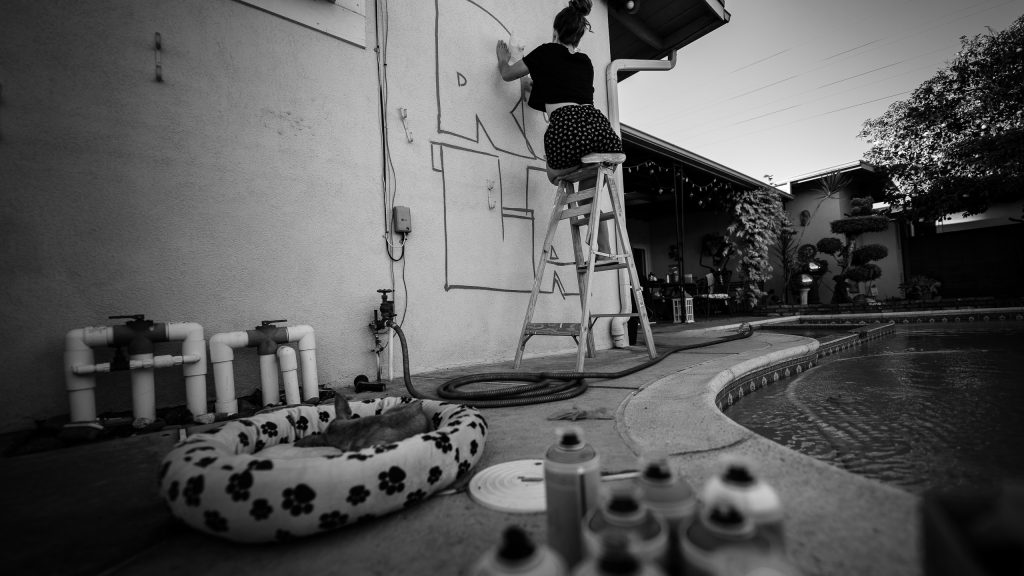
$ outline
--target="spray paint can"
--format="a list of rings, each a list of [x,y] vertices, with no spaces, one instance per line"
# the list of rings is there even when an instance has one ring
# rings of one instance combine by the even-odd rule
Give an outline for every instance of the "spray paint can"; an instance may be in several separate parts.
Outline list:
[[[548,543],[562,557],[569,568],[575,567],[582,558],[582,519],[597,505],[600,482],[600,461],[595,449],[584,441],[582,428],[574,426],[556,429],[558,440],[546,451],[544,469]]]
[[[780,551],[784,550],[783,510],[780,498],[774,488],[756,476],[750,462],[742,458],[731,456],[723,459],[720,473],[710,478],[702,490],[701,497],[704,502],[726,499],[734,503],[743,513],[751,518],[757,531],[768,539],[776,550]]]
[[[599,556],[589,558],[580,564],[572,574],[576,576],[663,576],[664,574],[655,564],[648,562],[643,562],[630,552],[628,538],[624,533],[616,531],[609,531],[602,534],[601,551]]]
[[[637,482],[641,491],[643,502],[654,514],[664,520],[668,530],[668,539],[666,553],[661,565],[669,575],[682,574],[684,570],[681,543],[681,534],[692,522],[697,510],[698,502],[694,490],[670,463],[666,457],[658,455],[645,458],[641,466],[641,472]]]
[[[720,499],[704,502],[695,520],[684,532],[682,546],[687,576],[720,576],[721,558],[745,550],[757,554],[769,554],[771,546],[767,539],[757,533],[753,521],[729,499]]]
[[[629,552],[642,562],[663,562],[666,556],[668,537],[668,531],[665,523],[643,504],[639,488],[631,485],[612,489],[603,500],[600,506],[588,515],[584,523],[584,540],[587,552],[592,557],[599,557],[603,556],[602,544],[606,533],[616,532],[625,535]]]
[[[512,525],[507,527],[503,533],[501,543],[487,552],[473,565],[468,574],[470,576],[566,576],[568,572],[562,559],[547,546],[534,544],[526,532],[518,526]]]

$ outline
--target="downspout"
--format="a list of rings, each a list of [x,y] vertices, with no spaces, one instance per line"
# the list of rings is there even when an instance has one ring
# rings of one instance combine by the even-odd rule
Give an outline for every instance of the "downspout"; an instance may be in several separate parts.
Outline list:
[[[608,105],[608,117],[614,131],[621,135],[621,127],[619,119],[619,106],[617,89],[619,72],[642,71],[668,71],[675,67],[677,60],[677,51],[672,49],[667,60],[616,59],[610,62],[606,71],[606,93]],[[630,314],[632,310],[631,301],[632,293],[628,272],[624,269],[618,269],[620,314]],[[612,343],[615,348],[624,348],[629,345],[625,327],[627,321],[626,317],[611,318],[610,329]],[[615,170],[614,176],[618,193],[624,195],[623,180],[623,170]],[[619,198],[621,203],[624,207],[624,196]]]

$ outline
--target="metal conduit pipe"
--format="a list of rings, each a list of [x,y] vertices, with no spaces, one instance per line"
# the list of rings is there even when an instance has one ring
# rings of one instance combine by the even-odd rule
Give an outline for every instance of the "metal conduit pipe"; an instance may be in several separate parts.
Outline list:
[[[606,71],[606,94],[608,105],[608,117],[614,131],[621,135],[621,126],[619,118],[619,102],[617,89],[619,72],[638,71],[665,71],[673,69],[677,62],[677,51],[673,50],[666,60],[619,59],[609,62]],[[632,293],[628,272],[624,269],[618,269],[620,313],[625,314],[632,313],[631,299]],[[613,347],[624,348],[629,345],[625,327],[627,319],[623,317],[611,318],[610,331]],[[620,195],[624,195],[623,170],[619,168],[614,174],[617,189]],[[624,207],[624,196],[619,199]],[[621,245],[616,251],[622,251]]]

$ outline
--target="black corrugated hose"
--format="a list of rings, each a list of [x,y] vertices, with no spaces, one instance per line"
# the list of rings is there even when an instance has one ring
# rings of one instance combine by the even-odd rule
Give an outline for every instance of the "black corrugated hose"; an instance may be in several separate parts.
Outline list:
[[[617,372],[565,371],[533,372],[496,372],[465,375],[445,382],[438,388],[437,393],[441,398],[471,405],[480,408],[514,406],[549,402],[576,397],[587,390],[587,378],[610,379],[621,378],[652,366],[677,352],[710,346],[749,337],[753,334],[753,327],[744,322],[736,332],[711,341],[674,347],[641,364]],[[411,397],[426,398],[412,386],[407,342],[404,333],[396,323],[388,324],[398,335],[403,353],[403,374],[406,387]],[[470,384],[486,382],[511,382],[528,382],[528,384],[503,386],[488,390],[462,391],[458,389]]]

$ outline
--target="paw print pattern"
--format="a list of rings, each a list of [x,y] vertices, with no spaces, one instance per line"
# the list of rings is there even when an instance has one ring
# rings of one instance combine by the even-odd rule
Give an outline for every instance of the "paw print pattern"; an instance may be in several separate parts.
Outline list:
[[[385,492],[390,495],[403,491],[405,487],[404,482],[406,474],[402,469],[396,466],[392,466],[388,471],[379,472],[378,478],[380,481],[378,486],[380,490]]]
[[[434,466],[429,470],[427,479],[428,483],[432,485],[437,483],[440,479],[443,473],[442,469],[438,466]]]
[[[266,437],[273,438],[278,436],[278,427],[276,423],[272,422],[265,422],[260,426],[260,430]]]
[[[308,431],[310,423],[306,416],[300,416],[294,424],[294,428],[300,432],[304,433]]]
[[[315,491],[306,484],[299,484],[293,488],[288,488],[283,491],[283,496],[282,507],[290,511],[293,516],[298,516],[304,514],[310,514],[313,510],[313,501],[316,495]]]
[[[321,530],[332,530],[340,527],[344,525],[348,522],[348,516],[338,511],[332,511],[332,512],[321,515],[319,519],[319,526]]]
[[[462,478],[465,474],[469,472],[471,465],[469,461],[464,461],[459,463],[457,475],[457,478]]]
[[[198,507],[199,506],[204,486],[204,478],[201,474],[188,479],[182,494],[188,506]]]
[[[272,470],[274,466],[272,460],[254,460],[249,462],[247,469],[254,471],[267,471]]]
[[[197,460],[194,464],[198,467],[205,468],[217,461],[217,457],[207,456]]]
[[[226,492],[231,495],[233,501],[245,501],[249,499],[250,494],[249,490],[252,486],[253,482],[253,477],[250,471],[247,470],[240,473],[232,474],[229,478],[228,484],[226,488]]]
[[[370,496],[371,492],[362,485],[358,485],[350,488],[349,494],[345,500],[354,506],[356,506],[364,502]]]
[[[434,443],[435,447],[445,454],[449,452],[453,449],[450,437],[444,433],[439,433],[437,434],[424,434],[422,437],[425,441]]]
[[[431,420],[433,425],[433,428],[436,430],[441,424],[441,417],[440,413],[436,413],[432,416]]]
[[[470,446],[470,450],[471,456],[475,456],[478,452],[479,446],[478,442],[475,439],[471,441]]]
[[[244,432],[239,432],[238,437],[240,446],[247,447],[249,444],[249,439],[248,435]]]
[[[425,499],[427,494],[421,490],[417,490],[412,492],[407,495],[406,501],[402,507],[407,508]]]
[[[219,512],[210,510],[204,512],[204,518],[206,526],[211,530],[215,532],[226,532],[228,529],[227,519],[221,516]]]
[[[331,418],[330,414],[326,411],[319,411],[319,416],[318,416],[320,421],[325,423],[330,422]]]
[[[254,445],[254,452],[258,452],[262,450],[262,449],[266,447],[266,443],[262,440],[257,440],[255,444]]]
[[[266,499],[258,499],[253,501],[250,511],[250,515],[257,521],[269,518],[273,511],[273,510]]]

